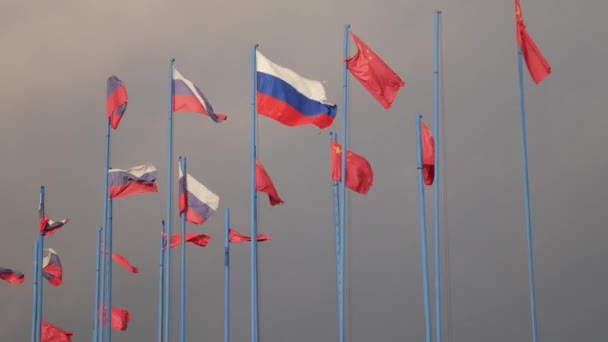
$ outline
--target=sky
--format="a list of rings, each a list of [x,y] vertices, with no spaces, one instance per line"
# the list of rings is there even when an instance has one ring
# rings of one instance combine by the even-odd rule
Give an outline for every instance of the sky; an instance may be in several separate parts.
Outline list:
[[[113,305],[129,309],[133,315],[128,331],[113,333],[113,342],[156,339],[159,224],[166,214],[168,73],[171,57],[180,72],[200,87],[218,112],[228,114],[228,121],[218,124],[197,114],[176,114],[174,125],[174,165],[180,155],[188,156],[188,172],[220,196],[220,209],[206,224],[187,228],[213,236],[209,248],[187,248],[187,336],[217,341],[223,337],[223,211],[229,206],[234,229],[249,233],[251,46],[256,42],[264,56],[309,78],[326,81],[327,97],[341,108],[342,32],[345,23],[406,81],[392,108],[387,112],[349,75],[349,148],[366,157],[374,167],[375,183],[367,196],[350,193],[348,203],[347,342],[424,339],[415,146],[415,116],[419,112],[430,126],[433,122],[433,11],[441,9],[441,111],[443,125],[438,146],[446,161],[441,167],[443,342],[487,341],[531,341],[516,48],[512,1],[453,0],[253,1],[132,0],[28,2],[9,0],[0,5],[3,113],[0,128],[0,195],[3,239],[0,243],[0,266],[25,272],[27,282],[20,286],[0,283],[0,328],[5,341],[24,341],[30,337],[32,249],[36,236],[39,185],[46,186],[46,210],[54,218],[71,217],[71,222],[45,242],[60,254],[64,269],[64,286],[44,286],[44,319],[74,333],[75,342],[90,339],[93,320],[96,226],[102,222],[105,91],[107,77],[114,73],[124,81],[129,93],[129,106],[118,130],[112,132],[111,167],[120,169],[151,162],[159,169],[158,192],[114,201],[114,251],[127,256],[141,271],[135,275],[114,266]],[[529,168],[539,341],[601,340],[608,278],[602,266],[608,254],[605,247],[608,156],[602,146],[608,121],[605,112],[608,70],[603,67],[608,51],[607,23],[601,16],[608,8],[604,1],[521,0],[522,12],[530,33],[552,66],[552,74],[538,87],[525,73]],[[273,236],[273,241],[260,245],[260,342],[337,340],[336,287],[332,192],[329,176],[329,130],[341,130],[341,111],[333,126],[322,132],[314,126],[290,128],[260,116],[259,122],[259,155],[286,205],[270,208],[265,196],[259,196],[259,231]],[[249,247],[234,244],[231,254],[231,340],[249,340]],[[427,220],[431,247],[434,197],[427,187]],[[177,304],[173,306],[173,337],[177,337]],[[178,280],[176,248],[173,279]],[[174,286],[174,305],[179,294]]]

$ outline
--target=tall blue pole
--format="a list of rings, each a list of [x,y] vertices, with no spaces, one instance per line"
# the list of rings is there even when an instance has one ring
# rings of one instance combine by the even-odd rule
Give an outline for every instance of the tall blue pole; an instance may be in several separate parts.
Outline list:
[[[112,257],[113,246],[112,236],[113,214],[113,202],[110,198],[108,201],[108,207],[107,228],[109,231],[109,238],[107,241],[107,262],[106,264],[108,276],[107,283],[107,297],[106,320],[106,327],[107,342],[111,342],[111,335],[112,331],[110,321],[111,323],[112,303],[112,268],[113,264]]]
[[[39,247],[38,245],[40,240],[36,239],[34,245],[33,262],[34,260],[33,273],[33,282],[32,305],[32,316],[31,337],[31,341],[36,342],[36,333],[38,324],[37,323],[37,289],[39,285],[38,282],[38,277]]]
[[[346,23],[343,30],[343,93],[342,92],[343,99],[342,108],[343,112],[342,121],[342,144],[341,162],[340,199],[341,203],[340,210],[340,267],[341,271],[339,275],[339,289],[338,293],[339,309],[338,315],[339,321],[339,342],[344,342],[345,338],[344,315],[344,280],[345,258],[345,233],[346,211],[346,189],[345,185],[347,140],[348,132],[347,118],[348,108],[348,72],[346,59],[348,58],[349,46],[349,38],[348,36],[350,25]]]
[[[230,209],[225,207],[225,225],[224,229],[225,247],[225,271],[224,294],[224,342],[229,342],[229,335],[230,303],[229,299],[230,295],[230,243],[229,239],[230,219]]]
[[[163,291],[164,269],[164,259],[165,237],[164,238],[165,230],[165,221],[161,219],[160,238],[159,277],[158,307],[158,342],[163,342],[163,316],[164,312],[163,307]]]
[[[186,316],[186,312],[185,308],[186,302],[186,289],[185,285],[186,281],[186,243],[185,239],[186,231],[186,211],[184,210],[181,214],[180,220],[181,222],[181,258],[180,281],[180,317],[179,321],[180,335],[180,342],[185,342],[186,340],[185,324]],[[187,178],[186,161],[186,157],[180,157],[179,160],[183,174],[184,174],[184,180],[188,179]]]
[[[440,259],[441,255],[440,246],[440,200],[439,189],[440,171],[439,158],[440,154],[439,143],[440,138],[439,129],[439,48],[440,24],[440,17],[441,11],[437,10],[435,13],[435,28],[434,51],[434,130],[435,146],[434,165],[435,163],[434,176],[434,243],[435,253],[434,257],[435,267],[435,305],[436,327],[436,342],[441,342],[442,333],[441,314],[441,266]]]
[[[99,247],[101,256],[100,261],[100,269],[99,276],[100,274],[99,285],[99,298],[96,304],[98,315],[96,324],[96,328],[97,338],[96,342],[103,342],[103,315],[103,308],[105,304],[105,284],[106,276],[105,278],[106,252],[106,231],[105,233],[106,221],[104,216],[104,223],[102,227],[102,235],[103,237]]]
[[[104,165],[103,217],[102,224],[104,233],[102,254],[103,258],[102,264],[101,295],[102,302],[101,307],[102,317],[103,315],[103,308],[110,295],[111,283],[109,282],[111,265],[111,250],[107,249],[111,246],[112,231],[107,222],[108,218],[109,190],[110,149],[110,118],[106,118],[105,142]],[[103,342],[103,319],[100,317],[99,330],[99,341]],[[109,331],[108,329],[107,338],[110,341]],[[108,280],[107,289],[105,286],[106,280]]]
[[[528,169],[527,142],[526,119],[524,87],[523,70],[523,60],[521,48],[518,45],[518,64],[519,86],[521,121],[522,143],[523,184],[524,188],[524,201],[527,239],[528,255],[529,288],[530,296],[530,303],[532,330],[532,338],[533,342],[537,342],[538,337],[537,332],[536,307],[535,292],[534,269],[532,231],[531,216],[529,188]]]
[[[41,330],[42,318],[43,290],[42,275],[44,252],[44,234],[42,231],[39,236],[38,251],[39,249],[38,260],[39,266],[38,264],[37,276],[39,281],[39,285],[37,288],[37,315],[36,338],[37,342],[41,341]],[[43,217],[46,213],[45,208],[45,187],[41,185],[40,190],[40,204]]]
[[[167,160],[167,196],[166,229],[167,241],[170,241],[171,237],[172,209],[172,177],[173,141],[173,92],[174,94],[173,77],[174,63],[175,59],[174,58],[170,60],[169,77],[169,88],[168,111],[168,144],[167,151],[168,155]],[[165,312],[165,326],[164,328],[165,342],[170,342],[170,320],[171,308],[170,304],[171,294],[171,249],[167,243],[165,269],[165,302],[164,306]]]
[[[97,329],[99,329],[98,322],[99,324],[99,304],[100,296],[99,289],[101,256],[100,250],[102,237],[102,230],[101,226],[97,226],[96,235],[96,269],[95,276],[94,315],[94,320],[92,341],[97,342]]]
[[[257,134],[256,130],[257,126],[257,101],[256,97],[257,85],[257,60],[256,56],[258,44],[254,44],[252,48],[252,85],[251,131],[251,214],[251,255],[250,255],[251,269],[251,342],[258,342],[258,295],[257,286],[258,282],[257,265],[257,195],[255,187],[256,144],[256,140]]]
[[[338,303],[338,313],[340,313],[342,303],[340,295],[342,287],[341,286],[341,281],[343,278],[341,264],[341,257],[340,214],[339,189],[339,181],[332,181],[333,188],[334,210],[335,235],[336,243],[336,276],[337,274],[336,282],[338,298],[337,305]],[[337,141],[337,133],[331,131],[330,136],[331,141]],[[340,335],[340,329],[342,325],[342,320],[340,320],[344,318],[339,315],[338,320],[339,318],[338,330]],[[330,151],[331,154],[335,153],[334,151]],[[330,159],[334,157],[330,155]]]
[[[427,245],[427,232],[426,223],[425,200],[425,192],[423,180],[423,166],[422,155],[421,132],[421,115],[417,115],[416,126],[417,150],[417,164],[418,182],[419,204],[420,236],[422,273],[423,298],[424,306],[425,330],[425,342],[432,342],[431,319],[431,314],[429,292],[428,258]]]

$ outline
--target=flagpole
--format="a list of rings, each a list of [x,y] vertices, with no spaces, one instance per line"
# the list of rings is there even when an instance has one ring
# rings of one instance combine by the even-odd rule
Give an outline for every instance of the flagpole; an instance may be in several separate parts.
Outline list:
[[[435,305],[436,327],[436,342],[441,342],[442,335],[441,312],[441,268],[440,258],[441,254],[440,247],[440,213],[439,178],[440,171],[439,159],[440,154],[439,147],[439,141],[440,137],[439,130],[439,43],[440,17],[441,11],[435,10],[435,28],[434,51],[434,127],[435,149],[434,162],[435,166],[434,173],[434,242],[435,253],[434,257],[435,267]]]
[[[230,303],[229,299],[230,295],[230,243],[229,239],[230,219],[230,209],[225,207],[225,225],[224,229],[225,245],[225,271],[224,294],[224,342],[229,342],[229,315]]]
[[[34,245],[34,254],[33,258],[34,263],[33,272],[33,282],[32,305],[32,316],[31,337],[31,341],[36,342],[37,320],[37,289],[39,285],[38,282],[38,269],[39,251],[38,244],[40,240],[36,239]]]
[[[103,241],[102,260],[102,267],[101,290],[100,288],[102,302],[101,306],[102,310],[108,299],[110,294],[111,283],[109,282],[110,276],[108,273],[106,278],[106,271],[109,272],[111,261],[106,250],[111,245],[111,228],[109,228],[107,223],[108,217],[109,187],[110,151],[110,116],[106,119],[105,142],[104,166],[103,217],[102,224],[104,237]],[[100,317],[98,325],[99,337],[98,336],[99,342],[103,342],[103,319]],[[107,278],[108,282],[107,289],[105,285]],[[101,311],[101,317],[105,311]],[[107,335],[108,341],[111,338]]]
[[[521,129],[523,178],[524,194],[525,217],[526,223],[528,258],[529,286],[530,298],[531,321],[532,327],[532,338],[533,342],[537,342],[538,337],[537,332],[536,307],[535,291],[534,270],[532,231],[530,200],[529,188],[528,169],[527,142],[526,119],[525,100],[523,72],[523,58],[521,49],[518,45],[518,64],[519,86],[520,107],[521,117]]]
[[[161,219],[160,236],[160,246],[159,269],[159,280],[158,303],[158,342],[163,342],[163,296],[164,264],[164,258],[165,236],[164,238],[165,230],[165,221]]]
[[[39,281],[39,285],[37,288],[37,314],[36,341],[39,342],[41,341],[41,335],[42,313],[43,293],[42,272],[44,265],[43,258],[44,260],[44,231],[40,232],[39,239],[38,247],[39,251],[38,260],[39,264],[37,272],[37,276]],[[40,185],[40,204],[43,217],[46,214],[45,209],[45,187]]]
[[[173,95],[174,89],[173,82],[174,58],[172,58],[170,62],[169,75],[169,88],[168,111],[168,144],[167,151],[168,155],[167,160],[167,197],[166,232],[168,241],[170,241],[171,237],[172,209],[172,174],[173,142]],[[165,269],[165,284],[164,288],[165,292],[165,302],[164,306],[165,312],[165,326],[164,328],[165,342],[170,342],[170,320],[171,308],[170,304],[171,294],[171,249],[168,242],[168,247],[165,252],[166,256]]]
[[[100,252],[102,228],[98,224],[96,232],[96,261],[95,284],[95,289],[94,316],[94,320],[92,340],[93,342],[97,342],[97,334],[99,318],[99,305],[100,295],[99,291],[100,271],[100,259],[101,257]]]
[[[258,342],[258,295],[257,286],[258,282],[257,265],[257,197],[255,186],[256,144],[257,130],[257,101],[256,97],[257,85],[257,60],[256,56],[258,44],[257,43],[252,46],[252,94],[251,131],[251,218],[251,256],[250,254],[251,269],[251,342]]]
[[[345,24],[343,31],[344,36],[343,45],[343,100],[342,107],[343,111],[342,122],[342,142],[341,165],[340,194],[341,192],[340,220],[340,273],[338,297],[339,305],[339,342],[344,342],[345,338],[344,315],[344,280],[345,258],[345,232],[346,210],[346,189],[345,185],[347,140],[348,130],[347,122],[348,104],[348,71],[346,58],[348,58],[348,35],[351,24]]]
[[[107,295],[106,324],[106,328],[107,342],[111,342],[112,338],[111,322],[112,304],[112,268],[113,264],[112,260],[113,246],[112,236],[113,222],[113,203],[112,199],[108,199],[108,209],[107,226],[109,237],[106,244],[108,249],[107,254],[107,261],[106,265],[108,274]]]
[[[104,214],[104,223],[102,226],[102,231],[103,237],[99,247],[101,256],[100,261],[100,268],[99,291],[99,299],[96,304],[98,312],[98,315],[96,325],[97,331],[96,329],[97,338],[96,342],[103,342],[103,327],[102,323],[103,311],[102,311],[105,304],[105,271],[106,257],[105,253],[106,249],[105,241],[106,235],[105,229],[106,223]]]
[[[334,211],[335,236],[336,242],[336,276],[337,274],[336,282],[338,298],[338,312],[340,312],[341,303],[340,298],[341,284],[340,280],[342,279],[341,270],[341,264],[340,231],[340,220],[339,185],[339,181],[332,181],[333,189]],[[337,132],[330,132],[330,140],[335,142],[337,139]],[[340,322],[338,328],[342,326]],[[340,321],[340,313],[338,318]],[[330,153],[334,153],[332,150]],[[329,158],[332,158],[331,154]]]
[[[181,259],[180,282],[180,317],[179,321],[180,327],[180,342],[186,342],[185,324],[186,314],[185,308],[186,294],[185,282],[186,284],[186,243],[185,239],[186,231],[186,212],[185,210],[181,212]],[[179,161],[181,165],[181,169],[185,178],[184,177],[185,182],[187,180],[187,176],[186,163],[187,165],[186,157],[179,156]],[[187,189],[187,184],[185,184],[185,185]]]
[[[431,313],[429,293],[428,257],[427,246],[427,232],[426,223],[425,200],[425,192],[423,180],[423,166],[422,155],[421,132],[421,120],[422,116],[418,114],[416,122],[417,154],[418,191],[419,195],[419,210],[420,232],[421,257],[423,294],[425,325],[425,342],[432,342],[431,319]]]

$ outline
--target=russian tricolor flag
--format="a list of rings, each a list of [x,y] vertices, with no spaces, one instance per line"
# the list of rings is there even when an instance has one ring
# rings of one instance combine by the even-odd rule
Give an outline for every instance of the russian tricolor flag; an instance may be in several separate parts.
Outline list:
[[[173,99],[172,104],[173,112],[186,112],[203,114],[210,117],[214,122],[218,123],[226,120],[228,116],[219,113],[215,113],[211,104],[200,89],[189,80],[182,76],[177,69],[173,66]]]
[[[256,55],[257,81],[257,112],[288,126],[295,126],[312,124],[322,129],[329,127],[336,116],[337,106],[333,104],[328,103],[324,86],[320,81],[308,79],[287,68],[277,65],[268,59],[258,51]]]
[[[126,88],[122,81],[116,76],[113,75],[108,78],[107,83],[106,115],[106,116],[110,121],[110,127],[116,130],[127,108],[128,96]]]
[[[109,179],[108,183],[110,196],[111,199],[144,193],[153,192],[158,192],[156,184],[157,172],[155,166],[150,164],[145,164],[130,168],[125,170],[121,169],[111,169],[108,171],[109,175]]]
[[[179,211],[180,215],[185,209],[186,213],[186,221],[195,224],[203,224],[208,218],[212,216],[219,206],[219,196],[210,191],[202,184],[189,174],[187,174],[185,178],[180,163],[179,172]]]
[[[8,269],[0,267],[0,279],[4,280],[11,284],[21,284],[24,282],[25,278],[23,273],[15,271],[11,269]]]
[[[52,249],[50,248],[45,250],[49,253],[43,258],[43,271],[42,273],[43,277],[47,279],[51,285],[56,286],[60,286],[62,283],[62,267],[60,259],[57,253]]]

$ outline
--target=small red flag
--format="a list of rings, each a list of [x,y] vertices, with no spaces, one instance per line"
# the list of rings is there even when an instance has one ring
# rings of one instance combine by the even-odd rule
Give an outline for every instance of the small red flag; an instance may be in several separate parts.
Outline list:
[[[427,185],[432,185],[434,180],[434,138],[425,123],[421,120],[421,128],[422,134],[421,138],[422,152],[422,162],[424,183]]]
[[[112,253],[112,256],[113,260],[119,264],[124,268],[132,273],[139,273],[139,269],[135,266],[131,265],[127,258],[123,256],[116,253]]]
[[[347,150],[346,163],[346,187],[360,194],[366,195],[373,184],[373,172],[370,162],[362,156],[355,153],[350,150]],[[333,181],[339,181],[341,178],[341,157],[342,147],[336,141],[330,141],[330,175]]]
[[[112,307],[111,312],[111,325],[112,329],[123,331],[127,330],[129,322],[131,318],[131,314],[128,310],[117,307]],[[106,320],[107,315],[106,310],[106,306],[104,306],[103,321],[105,326],[107,321]]]
[[[264,167],[260,162],[256,160],[255,171],[255,185],[256,191],[267,193],[269,198],[270,204],[271,206],[280,205],[285,202],[280,198],[274,185],[271,179],[266,171]]]
[[[551,67],[531,37],[527,32],[525,24],[522,17],[520,4],[520,0],[515,0],[516,34],[517,42],[522,52],[522,55],[528,69],[531,77],[536,84],[540,84],[551,72]]]
[[[250,236],[246,236],[231,228],[229,230],[229,242],[232,243],[237,243],[248,242],[252,240]],[[257,235],[257,241],[259,242],[272,240],[271,236],[260,233],[260,234]]]
[[[42,321],[41,328],[41,342],[71,342],[71,337],[74,333],[71,331],[66,331],[59,328],[45,321]]]
[[[211,237],[204,234],[190,233],[186,233],[185,238],[185,242],[187,243],[189,242],[201,247],[206,247],[209,242]],[[170,248],[180,245],[181,241],[181,234],[177,233],[172,235],[170,241]]]
[[[11,284],[20,284],[24,283],[25,279],[24,274],[20,272],[15,271],[11,269],[7,269],[2,267],[0,267],[0,279],[4,280]]]
[[[351,73],[385,109],[389,109],[394,101],[400,88],[404,86],[405,82],[372,50],[351,31],[351,35],[358,49],[357,53],[346,60],[347,66]]]

